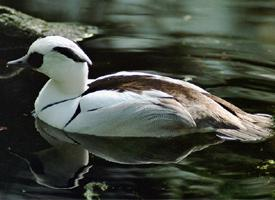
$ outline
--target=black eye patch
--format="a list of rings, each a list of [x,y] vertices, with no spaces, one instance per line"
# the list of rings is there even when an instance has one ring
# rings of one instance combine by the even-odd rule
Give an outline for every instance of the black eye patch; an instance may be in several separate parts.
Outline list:
[[[54,47],[53,50],[58,52],[71,59],[75,61],[76,62],[87,62],[86,60],[78,55],[72,50],[70,48],[62,47]]]
[[[34,52],[32,53],[28,56],[27,62],[31,65],[31,67],[35,68],[39,68],[43,63],[43,55],[39,53],[35,52]]]

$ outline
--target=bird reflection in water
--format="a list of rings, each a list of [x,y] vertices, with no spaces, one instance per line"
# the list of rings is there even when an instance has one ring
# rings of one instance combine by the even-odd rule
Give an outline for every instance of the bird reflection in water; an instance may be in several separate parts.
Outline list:
[[[92,167],[89,155],[89,153],[108,161],[118,163],[131,165],[132,164],[160,164],[179,163],[185,158],[192,153],[223,142],[223,140],[211,132],[203,131],[197,134],[197,138],[192,134],[172,136],[170,137],[110,137],[68,133],[53,127],[36,118],[35,121],[36,128],[40,134],[52,147],[33,153],[25,159],[27,162],[31,171],[34,176],[37,183],[50,188],[62,188],[71,189],[79,186],[79,182]]]

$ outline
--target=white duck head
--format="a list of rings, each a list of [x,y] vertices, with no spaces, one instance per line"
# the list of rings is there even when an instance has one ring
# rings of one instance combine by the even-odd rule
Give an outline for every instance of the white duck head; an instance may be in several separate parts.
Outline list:
[[[25,67],[23,68],[29,67],[46,75],[55,82],[62,87],[63,86],[70,87],[67,89],[73,90],[72,85],[76,86],[86,84],[88,79],[88,65],[93,64],[89,58],[77,44],[70,40],[66,38],[59,36],[48,36],[46,37],[37,39],[30,47],[26,55],[16,60],[8,62],[6,66]]]

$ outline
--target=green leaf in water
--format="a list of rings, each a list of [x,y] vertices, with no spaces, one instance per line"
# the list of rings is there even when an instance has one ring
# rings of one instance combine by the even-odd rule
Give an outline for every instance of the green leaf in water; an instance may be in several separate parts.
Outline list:
[[[84,187],[85,191],[84,196],[86,199],[87,200],[98,200],[100,199],[100,195],[96,191],[100,190],[101,191],[106,191],[108,189],[108,185],[106,183],[93,182],[86,184]]]
[[[257,169],[263,170],[267,170],[274,169],[275,167],[275,161],[273,160],[268,160],[262,163],[262,164],[257,166]]]

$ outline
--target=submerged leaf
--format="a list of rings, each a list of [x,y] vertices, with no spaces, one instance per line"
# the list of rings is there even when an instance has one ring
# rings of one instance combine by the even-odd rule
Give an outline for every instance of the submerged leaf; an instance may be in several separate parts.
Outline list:
[[[274,170],[275,168],[275,161],[273,160],[268,160],[264,162],[257,166],[257,169],[264,171],[268,174],[270,170]]]
[[[84,187],[84,188],[86,191],[84,194],[84,198],[85,196],[86,200],[93,200],[97,199],[98,200],[100,199],[100,195],[95,191],[99,190],[102,191],[106,191],[108,189],[108,185],[105,184],[107,183],[94,182],[93,182],[86,184]]]

